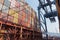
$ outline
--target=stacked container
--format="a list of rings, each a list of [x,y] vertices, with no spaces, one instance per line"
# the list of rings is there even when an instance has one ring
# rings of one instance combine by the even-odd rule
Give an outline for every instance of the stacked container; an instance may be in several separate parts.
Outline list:
[[[12,22],[12,23],[21,24],[26,27],[32,28],[33,26],[34,28],[34,21],[35,19],[34,18],[36,17],[36,13],[35,12],[28,4],[23,1],[25,0],[0,0],[0,18],[2,18],[4,20]]]

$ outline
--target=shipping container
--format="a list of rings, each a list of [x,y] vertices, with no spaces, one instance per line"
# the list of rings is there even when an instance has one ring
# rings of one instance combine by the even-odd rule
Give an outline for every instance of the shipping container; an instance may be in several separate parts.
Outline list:
[[[8,7],[10,7],[11,3],[9,0],[4,0],[4,5]]]
[[[4,13],[8,13],[9,9],[7,6],[3,5],[2,8],[2,12]]]
[[[8,21],[14,22],[13,21],[14,17],[12,16],[8,16]]]
[[[14,18],[13,21],[13,23],[17,23],[18,25],[18,18]]]
[[[0,6],[0,10],[3,10],[1,11],[2,14],[0,14],[1,16],[0,18],[2,18],[17,24],[21,24],[27,27],[31,27],[31,26],[34,27],[34,19],[36,17],[36,14],[35,11],[27,3],[24,2],[19,0],[13,0],[11,1],[11,0],[2,0],[2,1],[0,0],[0,4],[1,6]],[[13,3],[13,2],[15,2]],[[9,15],[7,16],[7,15]],[[4,16],[2,17],[2,16]],[[4,3],[4,4],[3,3]],[[6,17],[5,16],[6,16]],[[4,18],[3,17],[4,17]],[[36,20],[36,19],[35,20]]]
[[[15,11],[13,9],[9,9],[9,15],[13,16],[14,13],[15,15]]]
[[[38,19],[36,20],[37,17],[36,15],[36,12],[26,2],[24,2],[24,0],[0,0],[0,18],[3,19],[0,21],[0,24],[1,26],[0,26],[0,29],[3,29],[2,32],[0,32],[1,34],[0,35],[2,34],[2,37],[0,37],[0,38],[2,38],[1,40],[5,39],[4,40],[23,40],[24,39],[24,40],[40,40],[41,37],[42,37],[40,31],[39,32],[37,30],[35,31],[35,29],[37,29],[37,26],[39,26]],[[38,34],[38,35],[35,35],[35,34]],[[33,36],[34,36],[34,39],[33,39]],[[6,30],[5,32],[4,30]],[[3,32],[3,34],[2,33]],[[34,34],[33,33],[34,32]],[[36,23],[37,23],[37,24]],[[38,24],[38,25],[37,24]],[[34,29],[33,29],[34,28]],[[38,28],[39,29],[39,28]]]
[[[2,8],[3,4],[1,2],[0,4],[0,10],[2,10]]]
[[[7,15],[6,13],[1,13],[1,18],[6,21],[8,16]]]

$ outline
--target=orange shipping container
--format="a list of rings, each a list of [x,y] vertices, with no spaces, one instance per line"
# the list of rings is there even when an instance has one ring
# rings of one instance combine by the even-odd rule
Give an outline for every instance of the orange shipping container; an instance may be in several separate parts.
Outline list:
[[[23,12],[22,14],[24,14],[22,16],[26,17],[26,13]]]
[[[30,23],[29,22],[27,26],[30,27]]]

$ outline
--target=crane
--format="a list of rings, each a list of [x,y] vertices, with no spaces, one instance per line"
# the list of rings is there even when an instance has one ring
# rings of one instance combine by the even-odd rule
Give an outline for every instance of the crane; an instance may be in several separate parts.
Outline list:
[[[48,34],[47,33],[48,33],[48,30],[47,31],[46,18],[49,18],[50,21],[51,21],[51,23],[53,23],[56,22],[56,19],[54,18],[59,15],[57,14],[57,10],[52,10],[52,3],[53,5],[56,5],[56,3],[55,0],[54,1],[51,1],[51,0],[38,0],[39,1],[39,6],[38,6],[38,18],[39,18],[40,27],[42,27],[44,29],[44,32],[46,32],[46,38],[47,38],[47,40],[48,40]],[[41,18],[43,22],[41,22]],[[41,8],[43,11],[41,11]],[[47,8],[48,6],[49,8]],[[48,11],[50,9],[50,11]],[[43,11],[45,11],[43,12]],[[43,24],[45,24],[43,25]],[[44,14],[45,13],[45,14]],[[43,17],[42,16],[43,16]],[[45,25],[45,26],[44,25]],[[45,27],[45,28],[44,28]]]

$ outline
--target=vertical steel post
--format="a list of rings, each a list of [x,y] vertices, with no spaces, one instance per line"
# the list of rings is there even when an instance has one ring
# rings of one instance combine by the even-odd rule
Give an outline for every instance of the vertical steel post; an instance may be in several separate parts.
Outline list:
[[[20,35],[20,39],[22,40],[22,26],[21,28]]]
[[[0,31],[2,26],[2,21],[0,25]]]
[[[46,22],[46,18],[44,16],[45,27],[46,31],[44,32],[46,32],[46,36],[47,40],[48,40],[48,36],[47,32],[48,34]]]
[[[38,6],[38,18],[39,22],[40,30],[41,31],[40,19],[40,6]]]

